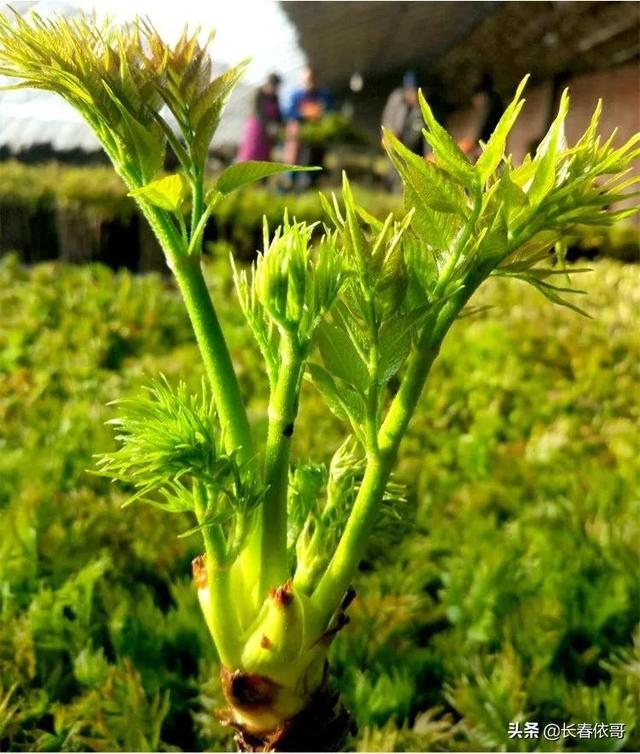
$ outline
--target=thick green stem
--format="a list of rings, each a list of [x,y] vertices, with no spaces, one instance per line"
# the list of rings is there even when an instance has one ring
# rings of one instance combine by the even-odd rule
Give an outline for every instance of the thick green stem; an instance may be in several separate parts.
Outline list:
[[[314,632],[320,633],[325,629],[328,622],[340,603],[351,581],[364,552],[367,539],[373,527],[378,510],[393,464],[393,458],[389,456],[383,457],[378,454],[369,457],[365,473],[360,488],[343,534],[331,560],[312,596],[312,600],[317,610],[318,625],[314,626]]]
[[[368,300],[369,312],[369,335],[371,344],[368,355],[369,389],[367,399],[368,407],[366,433],[368,453],[378,453],[377,432],[379,417],[379,350],[377,316],[375,306],[372,300]]]
[[[200,603],[222,664],[228,667],[236,667],[240,653],[240,624],[234,606],[229,569],[224,561],[226,553],[226,545],[223,533],[219,525],[202,528],[206,557],[206,587],[199,586]],[[207,511],[206,493],[202,484],[194,484],[194,496],[196,515],[199,523],[205,522]]]
[[[239,461],[248,462],[252,456],[251,432],[239,386],[224,337],[202,273],[200,255],[179,256],[173,262],[173,272],[185,303],[212,389],[213,396],[223,429],[225,445],[228,452],[237,450]]]
[[[204,210],[197,224],[191,234],[187,252],[189,255],[201,252],[204,230],[209,219],[214,210],[217,203],[214,199]]]
[[[265,481],[267,489],[261,512],[261,523],[259,527],[260,567],[259,594],[262,598],[269,590],[282,584],[288,578],[287,549],[287,492],[291,443],[298,406],[302,366],[302,361],[290,337],[286,336],[282,340],[281,360],[276,384],[271,396],[268,409],[268,428],[265,452]]]
[[[422,332],[416,352],[410,361],[407,372],[398,392],[391,404],[379,433],[378,441],[383,455],[395,457],[402,438],[417,404],[432,365],[438,355],[443,338],[461,307],[459,303],[459,295],[445,304],[434,319],[427,322]]]
[[[189,247],[189,253],[200,252],[202,244],[202,231],[196,237],[196,232],[199,227],[200,221],[203,215],[203,193],[202,176],[199,171],[194,171],[194,176],[191,182],[192,196],[191,227],[190,225],[191,240]]]
[[[208,557],[213,558],[218,565],[224,564],[227,550],[224,534],[220,525],[214,525],[206,526],[201,529],[206,551]],[[203,524],[206,520],[208,509],[208,501],[206,491],[203,483],[199,482],[194,482],[194,499],[196,516],[199,524]]]
[[[240,626],[234,606],[237,596],[232,592],[231,584],[230,571],[228,567],[218,567],[211,558],[207,558],[207,582],[209,593],[209,616],[205,615],[221,662],[225,667],[234,668],[238,666],[241,654],[241,646],[240,639],[241,633]]]
[[[188,255],[179,233],[166,213],[144,202],[138,203],[159,241],[182,295],[196,338],[212,390],[214,400],[224,432],[225,446],[228,452],[237,451],[240,462],[248,462],[252,457],[252,442],[249,422],[230,354],[201,269],[201,258],[199,254]]]
[[[191,227],[192,235],[194,230],[197,226],[203,213],[203,193],[202,176],[199,171],[196,171],[191,184],[192,188],[192,204]]]
[[[172,269],[176,261],[183,252],[184,244],[177,229],[171,220],[170,216],[165,212],[145,202],[138,200],[137,203],[155,235],[164,253],[169,268]]]

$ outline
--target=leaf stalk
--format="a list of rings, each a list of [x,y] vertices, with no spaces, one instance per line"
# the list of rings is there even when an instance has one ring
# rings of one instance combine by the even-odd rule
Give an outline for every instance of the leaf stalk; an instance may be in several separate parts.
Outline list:
[[[303,361],[292,336],[284,332],[281,349],[281,362],[275,387],[271,395],[268,410],[268,427],[265,454],[264,476],[267,489],[262,508],[258,534],[260,539],[260,568],[259,591],[260,596],[266,595],[269,589],[278,587],[285,582],[288,576],[287,545],[287,499],[290,457],[292,438],[297,413]]]
[[[201,259],[199,255],[187,256],[183,254],[173,260],[173,272],[184,301],[211,386],[215,404],[219,415],[228,452],[237,452],[239,462],[244,463],[252,460],[252,442],[250,426],[240,389],[225,339],[201,270]]]

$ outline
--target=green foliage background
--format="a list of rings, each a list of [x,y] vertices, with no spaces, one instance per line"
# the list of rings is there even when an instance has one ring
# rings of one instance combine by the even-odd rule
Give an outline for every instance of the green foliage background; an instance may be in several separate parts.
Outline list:
[[[140,254],[140,244],[144,242],[146,226],[142,232],[135,226],[139,211],[120,180],[108,166],[72,167],[55,163],[29,165],[10,160],[0,163],[0,219],[0,253],[14,248],[27,253],[30,262],[56,257],[109,262],[108,253],[123,244],[133,252],[126,261],[118,256],[117,262],[135,266],[133,250]],[[308,191],[297,194],[278,194],[264,187],[250,186],[224,199],[208,226],[206,240],[218,239],[233,244],[236,255],[248,259],[252,258],[261,240],[263,216],[267,218],[270,227],[275,227],[281,222],[285,209],[298,220],[313,223],[323,214],[317,192]],[[637,224],[627,222],[603,229],[583,227],[579,235],[568,240],[576,252],[589,256],[596,254],[631,262],[640,261],[640,235]],[[390,212],[401,214],[402,198],[359,186],[354,187],[358,199],[375,216],[384,217]],[[154,243],[152,257],[139,260],[141,269],[164,269],[165,264],[161,253]],[[116,238],[107,238],[115,232]],[[67,248],[71,239],[73,248]]]
[[[116,228],[120,244],[125,243],[132,251],[127,263],[135,267],[134,251],[140,252],[141,235],[136,225],[139,212],[132,198],[128,197],[126,187],[109,166],[73,167],[54,163],[30,165],[10,160],[0,163],[0,215],[6,227],[0,226],[0,252],[13,249],[29,253],[29,262],[53,258],[74,259],[73,254],[82,254],[81,259],[108,262],[101,240]],[[206,240],[224,240],[233,244],[236,255],[247,259],[252,258],[262,237],[262,222],[265,215],[271,228],[281,223],[285,210],[300,221],[314,222],[323,214],[317,191],[307,191],[300,194],[280,194],[263,187],[250,186],[227,197],[217,210],[207,229]],[[372,213],[382,217],[401,210],[402,198],[358,187],[358,195]],[[144,260],[162,270],[166,264],[158,247],[153,259]],[[630,239],[638,257],[638,232]],[[70,239],[75,242],[72,250],[67,248]],[[601,238],[595,241],[601,247]]]
[[[626,740],[566,741],[567,750],[637,750],[640,673],[638,568],[640,469],[637,447],[640,371],[640,268],[602,260],[579,283],[589,290],[591,322],[551,305],[534,290],[506,280],[491,281],[477,303],[496,306],[454,325],[403,450],[399,472],[412,493],[399,523],[391,522],[370,545],[348,626],[335,641],[332,661],[339,684],[360,728],[354,745],[361,750],[559,750],[559,744],[506,738],[510,721],[626,723]],[[215,722],[214,709],[221,704],[214,653],[190,577],[190,560],[199,552],[198,538],[176,539],[187,524],[141,506],[119,510],[127,491],[89,473],[95,454],[112,448],[108,401],[131,394],[159,372],[197,387],[201,376],[198,354],[178,295],[165,279],[110,272],[101,266],[69,267],[48,263],[25,269],[8,257],[0,265],[0,750],[216,750],[230,748],[230,735]],[[260,395],[266,377],[232,294],[226,263],[215,263],[210,276],[246,393]],[[306,387],[294,454],[328,456],[337,443],[338,428],[310,386]],[[263,423],[266,406],[256,398],[251,404],[251,420]]]

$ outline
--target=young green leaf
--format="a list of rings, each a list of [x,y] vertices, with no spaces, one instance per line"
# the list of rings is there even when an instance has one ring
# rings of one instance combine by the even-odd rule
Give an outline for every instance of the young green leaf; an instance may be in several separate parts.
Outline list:
[[[195,132],[203,128],[202,123],[206,120],[210,122],[209,115],[213,112],[217,113],[223,109],[226,100],[244,74],[250,62],[248,58],[228,69],[218,77],[207,83],[201,94],[194,99],[189,113],[191,124]]]
[[[155,122],[147,122],[142,118],[136,117],[109,86],[106,82],[102,82],[103,86],[119,113],[120,117],[117,129],[112,128],[114,139],[124,143],[124,150],[120,151],[119,158],[126,171],[136,183],[145,183],[151,181],[160,171],[164,163],[166,139],[159,125]]]
[[[342,192],[344,201],[346,214],[347,246],[363,284],[369,289],[371,273],[371,253],[356,211],[356,205],[346,173],[343,172]]]
[[[570,287],[562,287],[553,285],[532,274],[522,273],[514,276],[519,278],[528,283],[534,287],[547,298],[554,303],[570,309],[583,316],[591,319],[591,315],[583,309],[579,307],[561,294],[579,295],[583,295],[587,292]]]
[[[165,210],[173,212],[179,212],[188,193],[188,186],[187,182],[182,174],[173,174],[148,183],[142,187],[128,192],[135,198],[139,198],[153,205]]]
[[[206,485],[212,489],[230,490],[230,480],[238,488],[239,472],[235,459],[220,452],[212,401],[204,384],[201,395],[191,395],[182,381],[175,389],[164,378],[153,382],[146,394],[136,399],[119,401],[121,416],[109,422],[117,428],[116,438],[121,443],[117,451],[100,456],[98,463],[101,473],[131,484],[137,491],[128,501],[157,502],[157,496],[165,500],[159,506],[170,512],[194,510],[192,488],[194,481]]]
[[[379,353],[378,380],[381,385],[387,383],[400,369],[405,362],[410,351],[412,339],[412,332],[420,321],[425,315],[430,307],[423,307],[422,311],[397,316],[385,323],[380,332],[378,345]]]
[[[428,208],[444,213],[452,213],[465,217],[467,210],[467,201],[463,190],[450,178],[446,172],[430,162],[413,153],[397,139],[391,131],[383,128],[383,144],[393,163],[407,185],[411,187],[418,202],[422,203]]]
[[[497,186],[496,193],[496,197],[500,203],[502,202],[508,215],[513,211],[518,209],[528,204],[528,198],[526,193],[511,179],[511,170],[508,164],[506,164]]]
[[[483,186],[499,165],[503,157],[508,135],[513,127],[524,104],[525,100],[521,99],[521,95],[528,80],[528,74],[521,81],[511,102],[505,110],[477,162],[476,166]]]
[[[328,407],[336,417],[349,420],[354,431],[360,435],[360,425],[366,420],[366,408],[363,398],[353,389],[343,384],[338,385],[331,374],[325,368],[310,362],[307,366],[307,374],[326,402]]]
[[[556,180],[556,165],[560,153],[566,146],[564,135],[564,122],[568,113],[569,101],[568,91],[564,90],[561,98],[558,113],[547,134],[539,146],[533,164],[537,167],[530,187],[527,193],[530,202],[533,207],[537,206],[549,193],[554,187]]]
[[[246,60],[224,72],[220,77],[213,80],[203,91],[201,95],[195,95],[190,112],[190,125],[189,133],[193,133],[191,145],[191,154],[196,163],[202,165],[205,160],[213,137],[218,127],[225,106],[231,93],[243,75],[249,62]]]
[[[369,380],[367,367],[355,348],[347,332],[341,328],[324,321],[319,327],[317,333],[317,342],[325,367],[332,375],[341,379],[357,388],[357,390],[364,394],[367,388]]]
[[[226,196],[242,187],[271,176],[289,172],[312,171],[320,170],[320,167],[308,167],[269,162],[255,161],[247,161],[233,164],[223,170],[216,182],[215,187],[220,194]]]
[[[367,359],[370,348],[370,344],[369,335],[362,326],[362,324],[343,300],[337,302],[332,312],[333,319],[338,327],[346,332],[350,339],[353,346],[363,361]]]
[[[343,420],[347,419],[348,415],[343,406],[338,388],[333,378],[325,369],[314,363],[307,364],[307,373],[316,388],[323,397],[329,408],[336,417]]]
[[[462,185],[469,189],[474,189],[478,181],[477,170],[469,161],[464,153],[445,129],[437,121],[421,90],[418,93],[419,103],[427,128],[423,133],[426,140],[431,146],[437,161],[444,168]]]

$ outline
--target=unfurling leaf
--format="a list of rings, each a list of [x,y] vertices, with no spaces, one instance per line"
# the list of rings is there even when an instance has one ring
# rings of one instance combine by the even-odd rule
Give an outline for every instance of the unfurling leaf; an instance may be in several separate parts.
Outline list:
[[[188,185],[186,180],[182,174],[173,174],[157,180],[153,181],[142,187],[129,192],[131,196],[141,199],[153,205],[165,210],[173,212],[178,212],[187,196],[188,190]]]

